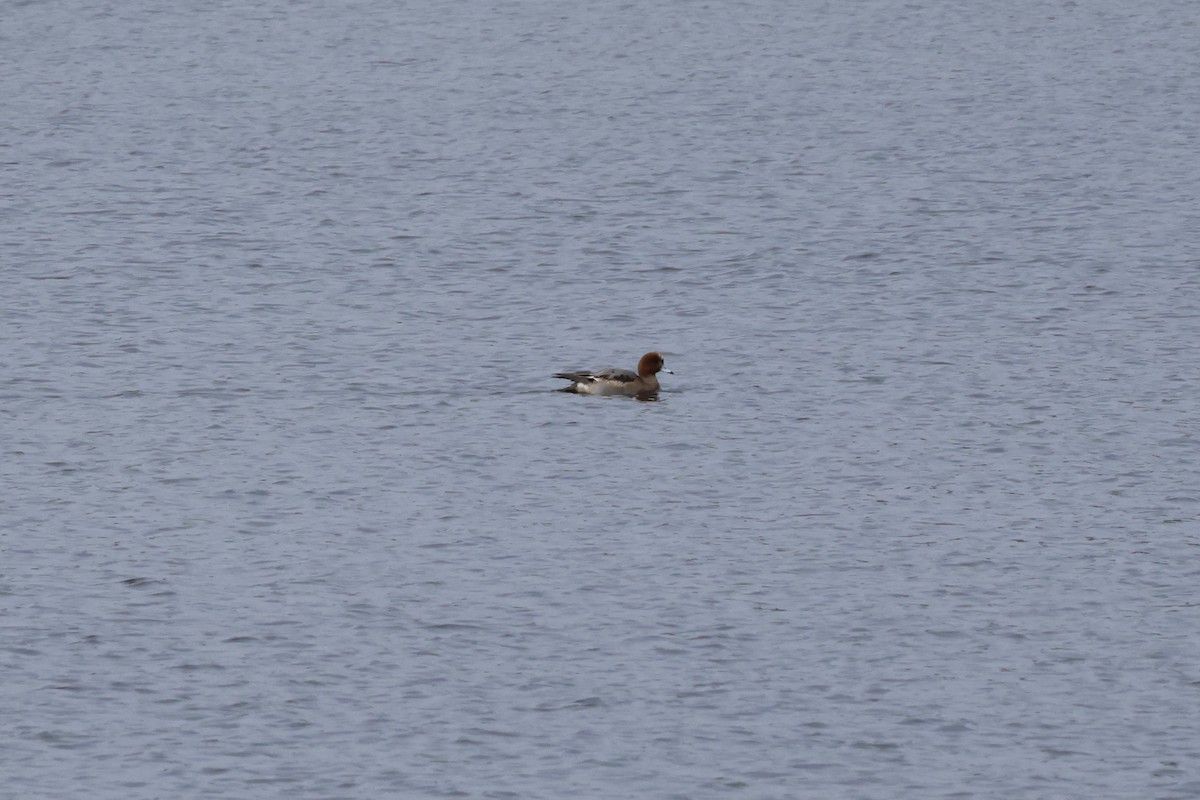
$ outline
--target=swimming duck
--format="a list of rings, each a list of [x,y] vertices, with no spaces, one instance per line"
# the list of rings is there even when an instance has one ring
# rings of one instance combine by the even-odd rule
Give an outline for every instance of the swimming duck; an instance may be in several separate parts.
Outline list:
[[[593,395],[607,395],[644,396],[658,392],[660,385],[656,376],[660,371],[673,374],[671,370],[665,369],[662,353],[651,351],[642,356],[638,363],[636,372],[624,369],[612,368],[594,371],[584,371],[555,374],[555,377],[572,381],[571,385],[560,389],[560,391]]]

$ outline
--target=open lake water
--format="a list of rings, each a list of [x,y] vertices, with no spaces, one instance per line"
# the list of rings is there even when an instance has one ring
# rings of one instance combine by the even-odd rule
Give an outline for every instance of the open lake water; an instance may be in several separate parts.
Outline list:
[[[493,2],[7,3],[0,19],[0,798],[415,798],[1192,799],[1200,794],[1200,12],[1191,0],[1012,2]],[[558,394],[554,371],[633,364],[652,348],[673,368],[656,403]]]

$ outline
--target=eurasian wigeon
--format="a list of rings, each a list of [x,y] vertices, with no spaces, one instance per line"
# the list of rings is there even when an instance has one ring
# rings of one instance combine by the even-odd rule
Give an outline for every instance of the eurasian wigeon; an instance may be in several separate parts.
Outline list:
[[[661,371],[673,374],[671,370],[664,368],[664,360],[661,353],[651,351],[642,356],[638,363],[636,372],[624,369],[611,368],[594,371],[583,371],[567,373],[556,373],[555,377],[572,381],[572,385],[558,390],[573,393],[596,395],[648,396],[658,391],[660,387],[656,374]]]

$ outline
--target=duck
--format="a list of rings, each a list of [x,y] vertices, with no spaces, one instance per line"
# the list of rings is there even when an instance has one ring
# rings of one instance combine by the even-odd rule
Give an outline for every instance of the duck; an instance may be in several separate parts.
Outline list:
[[[660,372],[675,374],[670,370],[665,368],[663,355],[655,350],[643,355],[639,360],[636,371],[616,368],[609,368],[600,370],[557,373],[553,377],[569,380],[571,384],[558,390],[571,393],[592,395],[651,396],[659,390],[660,385],[656,376]]]

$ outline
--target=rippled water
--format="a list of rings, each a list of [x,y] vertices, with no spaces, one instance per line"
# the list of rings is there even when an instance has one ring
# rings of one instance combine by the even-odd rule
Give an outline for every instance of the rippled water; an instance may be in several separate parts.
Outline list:
[[[1200,796],[1198,403],[1200,50],[1190,2],[827,3],[421,4],[366,1],[335,4],[12,4],[4,13],[0,78],[0,336],[5,376],[0,393],[1,795],[14,797],[561,798],[1189,798]],[[672,370],[657,403],[556,394],[554,371],[633,364],[645,349],[662,349]]]

